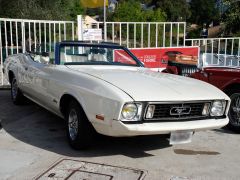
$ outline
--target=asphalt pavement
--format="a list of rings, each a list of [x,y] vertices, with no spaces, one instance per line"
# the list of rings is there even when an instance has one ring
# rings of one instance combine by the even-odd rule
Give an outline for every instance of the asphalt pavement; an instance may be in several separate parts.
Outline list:
[[[168,140],[161,136],[147,136],[127,138],[122,138],[100,137],[90,149],[82,151],[76,151],[70,148],[65,137],[65,126],[64,121],[44,109],[33,103],[29,102],[21,106],[15,106],[11,101],[9,90],[0,90],[0,179],[80,179],[140,179],[157,180],[161,179],[165,180],[214,179],[218,180],[223,179],[240,179],[240,168],[239,164],[240,160],[240,134],[236,134],[226,129],[222,129],[195,133],[192,142],[188,144],[170,146]]]

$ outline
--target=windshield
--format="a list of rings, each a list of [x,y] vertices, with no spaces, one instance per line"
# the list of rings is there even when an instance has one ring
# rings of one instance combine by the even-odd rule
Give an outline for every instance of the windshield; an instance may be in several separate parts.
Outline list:
[[[239,68],[240,66],[240,58],[239,56],[224,54],[218,54],[208,53],[204,53],[200,55],[200,64],[199,62],[200,67],[230,67]]]
[[[82,45],[65,45],[60,47],[60,64],[69,65],[114,65],[135,66],[141,66],[141,65],[140,61],[136,60],[138,59],[132,55],[127,49],[123,48],[120,46],[115,46],[111,47],[102,45],[93,45],[95,46],[87,45],[88,46]]]

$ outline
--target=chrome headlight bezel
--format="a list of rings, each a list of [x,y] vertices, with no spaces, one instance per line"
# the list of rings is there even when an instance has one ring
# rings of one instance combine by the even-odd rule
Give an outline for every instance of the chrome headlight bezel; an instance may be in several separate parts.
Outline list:
[[[143,106],[142,103],[136,102],[131,102],[129,103],[125,103],[122,108],[121,113],[121,121],[140,121],[141,119],[142,114],[142,110]]]
[[[211,105],[210,112],[210,116],[216,117],[223,116],[225,114],[227,102],[226,100],[214,100]]]

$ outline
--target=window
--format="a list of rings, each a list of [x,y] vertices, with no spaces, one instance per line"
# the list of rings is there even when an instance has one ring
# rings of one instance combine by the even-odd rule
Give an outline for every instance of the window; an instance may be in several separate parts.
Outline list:
[[[82,65],[116,65],[135,66],[139,66],[139,62],[127,51],[119,46],[120,47],[112,47],[104,46],[98,45],[100,46],[93,46],[89,45],[85,46],[83,45],[81,46],[61,46],[60,51],[60,64],[75,65],[75,64]]]

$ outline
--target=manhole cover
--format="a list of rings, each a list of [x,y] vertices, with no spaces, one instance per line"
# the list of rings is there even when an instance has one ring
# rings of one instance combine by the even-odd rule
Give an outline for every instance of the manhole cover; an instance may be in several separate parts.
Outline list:
[[[142,170],[123,167],[113,166],[104,164],[94,163],[82,161],[66,159],[63,159],[57,163],[43,174],[40,177],[36,178],[40,180],[49,179],[47,180],[51,179],[84,180],[119,180],[126,179],[137,180],[141,180],[145,178],[146,172]]]

